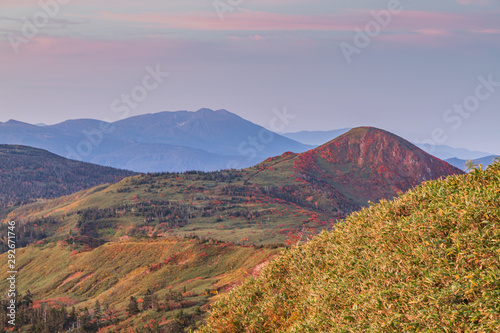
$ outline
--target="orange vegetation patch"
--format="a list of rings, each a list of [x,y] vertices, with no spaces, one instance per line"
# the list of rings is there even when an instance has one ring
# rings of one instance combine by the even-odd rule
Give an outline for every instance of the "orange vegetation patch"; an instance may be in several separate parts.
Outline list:
[[[82,276],[84,272],[83,272],[79,271],[81,272],[76,272],[67,277],[58,287],[59,288],[65,284],[69,282]]]
[[[82,278],[75,286],[76,287],[83,283],[85,281],[92,277],[95,274],[93,273],[91,274],[89,274]]]
[[[269,262],[270,261],[266,261],[256,266],[252,269],[251,275],[252,277],[256,277],[260,274],[262,270]]]
[[[183,283],[189,283],[197,280],[201,280],[205,278],[202,277],[195,277],[197,278],[187,280]]]

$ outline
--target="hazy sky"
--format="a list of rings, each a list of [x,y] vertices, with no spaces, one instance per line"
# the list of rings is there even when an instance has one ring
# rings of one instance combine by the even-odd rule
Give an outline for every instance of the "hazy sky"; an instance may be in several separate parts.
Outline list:
[[[117,121],[122,116],[163,111],[194,110],[205,107],[216,109],[223,108],[268,128],[276,110],[295,115],[284,131],[333,129],[369,125],[391,130],[411,140],[428,141],[500,154],[500,0],[221,0],[98,0],[0,0],[0,122],[15,119],[31,123],[55,123],[74,118],[94,118]]]

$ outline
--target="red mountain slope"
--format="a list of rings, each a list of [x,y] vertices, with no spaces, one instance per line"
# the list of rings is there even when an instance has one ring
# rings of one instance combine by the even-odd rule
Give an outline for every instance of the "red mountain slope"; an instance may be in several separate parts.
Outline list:
[[[313,150],[297,155],[294,162],[294,169],[299,177],[309,182],[325,182],[335,187],[347,198],[361,205],[365,205],[369,201],[376,201],[394,197],[397,193],[404,192],[424,181],[436,179],[449,175],[462,174],[462,171],[439,159],[428,154],[409,142],[389,132],[368,126],[354,129],[343,135]]]

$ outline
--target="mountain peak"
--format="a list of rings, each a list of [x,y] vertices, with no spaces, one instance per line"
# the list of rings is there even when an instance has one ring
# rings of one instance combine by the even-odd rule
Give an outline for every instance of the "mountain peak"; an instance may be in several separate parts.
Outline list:
[[[346,133],[330,141],[334,141],[342,137],[348,137],[351,139],[359,138],[363,136],[369,135],[373,135],[373,136],[377,135],[383,137],[383,136],[392,137],[396,137],[402,140],[405,140],[392,133],[382,129],[374,127],[367,126],[363,126],[361,127],[357,127],[350,130]]]
[[[296,170],[305,177],[314,177],[320,179],[329,179],[331,183],[340,185],[345,189],[345,195],[361,204],[364,202],[358,198],[367,197],[371,201],[376,201],[408,190],[424,181],[431,180],[454,174],[462,174],[462,171],[439,159],[425,152],[408,141],[387,131],[372,127],[358,127],[331,141],[315,149],[299,155],[295,165]]]
[[[360,165],[366,162],[381,164],[389,163],[395,159],[401,162],[415,163],[419,158],[417,160],[409,158],[409,155],[418,155],[418,157],[425,157],[431,159],[438,159],[426,153],[408,141],[390,132],[374,127],[359,127],[353,129],[337,138],[317,148],[316,151],[323,155],[331,155],[332,149],[336,152],[336,156],[335,160],[337,163],[356,162]]]
[[[4,123],[2,123],[6,125],[17,126],[33,126],[33,125],[19,121],[12,119],[11,119]]]
[[[210,114],[215,113],[215,111],[209,108],[202,108],[196,111],[195,112],[195,113],[206,114]]]
[[[195,116],[194,118],[199,119],[207,119],[220,120],[233,119],[238,117],[238,116],[224,109],[213,110],[208,108],[203,108],[196,111],[194,112]]]

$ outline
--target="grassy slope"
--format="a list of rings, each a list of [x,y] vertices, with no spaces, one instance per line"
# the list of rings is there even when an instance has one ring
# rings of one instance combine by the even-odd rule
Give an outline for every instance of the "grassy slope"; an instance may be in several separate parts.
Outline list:
[[[194,235],[245,244],[267,244],[285,242],[293,243],[304,234],[316,234],[320,231],[331,228],[337,220],[367,204],[369,200],[387,199],[418,184],[423,180],[462,172],[426,154],[403,139],[384,131],[372,128],[358,128],[316,149],[303,154],[286,153],[251,168],[213,173],[198,173],[139,175],[109,186],[102,186],[62,198],[21,207],[11,212],[5,220],[15,220],[21,223],[31,221],[30,230],[43,232],[49,237],[65,237],[69,234],[78,235],[82,228],[78,223],[84,210],[98,208],[105,217],[86,221],[84,230],[93,229],[89,236],[114,241],[125,235],[138,234]],[[50,216],[51,222],[39,220]],[[112,213],[101,211],[105,209],[113,209]],[[167,211],[176,210],[169,217]],[[34,241],[46,236],[38,235]]]
[[[500,332],[500,161],[484,172],[475,171],[468,175],[452,176],[445,180],[429,182],[403,195],[393,202],[381,202],[352,215],[329,233],[325,232],[306,244],[287,251],[266,267],[258,278],[250,280],[215,305],[208,323],[200,332],[361,332]]]
[[[329,210],[315,209],[314,202],[332,203],[327,195],[304,187],[296,198],[298,204],[281,199],[265,192],[267,189],[296,184],[292,172],[287,170],[269,171],[266,162],[258,167],[246,169],[240,172],[230,171],[220,173],[234,177],[231,181],[223,177],[216,181],[203,176],[185,174],[141,175],[128,178],[116,184],[101,186],[64,197],[21,207],[11,212],[5,220],[28,221],[35,221],[48,216],[55,218],[58,223],[51,225],[37,224],[37,228],[43,228],[49,236],[66,237],[69,233],[75,236],[78,232],[77,224],[79,217],[79,211],[96,207],[102,209],[129,206],[127,212],[116,217],[105,221],[112,230],[103,230],[100,235],[107,240],[114,241],[129,233],[131,225],[141,228],[148,234],[153,233],[171,235],[195,235],[244,244],[266,244],[284,242],[290,233],[295,234],[305,225],[312,230],[319,230],[330,227],[337,221],[338,214]],[[180,222],[189,221],[178,227],[173,228],[162,225],[158,219],[144,223],[144,217],[139,212],[141,205],[153,202],[159,207],[168,207],[168,201],[177,202],[188,214],[187,218],[179,218]],[[211,207],[216,207],[209,217],[202,213]]]
[[[144,316],[158,321],[173,318],[178,311],[162,312],[150,311],[143,313],[137,318],[127,318],[124,310],[131,295],[141,299],[148,289],[156,293],[160,300],[164,299],[167,292],[187,290],[188,294],[184,301],[193,303],[182,311],[188,314],[217,297],[219,292],[224,292],[256,272],[256,267],[274,256],[279,250],[257,249],[210,241],[205,243],[195,240],[170,238],[165,240],[131,240],[105,244],[92,250],[64,242],[33,245],[19,250],[16,255],[18,291],[24,294],[29,288],[36,300],[66,306],[75,305],[79,307],[88,306],[90,309],[97,300],[119,310],[122,328]],[[0,258],[3,267],[0,276],[0,290],[7,290],[6,273],[7,254],[2,254]]]

